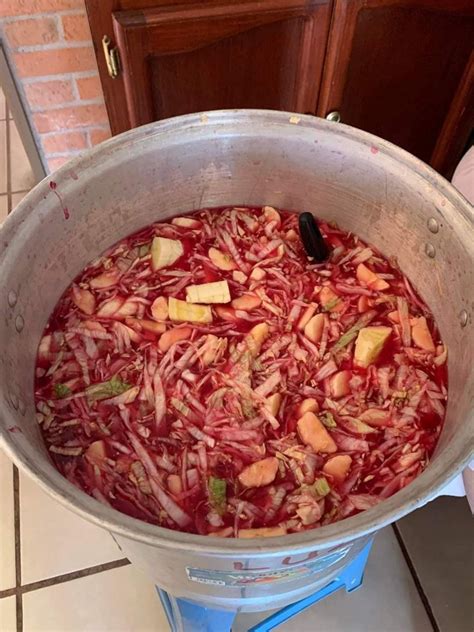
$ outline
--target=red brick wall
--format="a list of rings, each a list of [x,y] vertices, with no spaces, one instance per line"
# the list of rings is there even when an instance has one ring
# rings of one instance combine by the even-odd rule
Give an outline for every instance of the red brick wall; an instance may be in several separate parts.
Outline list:
[[[16,79],[23,94],[32,125],[40,144],[50,170],[54,170],[75,155],[109,137],[110,132],[83,0],[0,0],[0,20],[2,35]]]

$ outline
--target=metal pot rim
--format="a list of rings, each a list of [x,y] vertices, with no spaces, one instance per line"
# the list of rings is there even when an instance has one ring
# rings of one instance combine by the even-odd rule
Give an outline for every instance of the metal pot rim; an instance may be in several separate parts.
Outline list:
[[[437,496],[437,491],[455,477],[468,462],[473,453],[474,441],[460,443],[442,468],[435,461],[413,483],[373,508],[333,524],[301,533],[254,541],[220,538],[190,534],[155,526],[133,518],[100,503],[71,484],[52,465],[42,468],[29,462],[26,455],[16,444],[14,435],[7,430],[6,420],[0,420],[1,426],[0,444],[13,461],[55,499],[87,520],[120,535],[155,547],[191,550],[209,555],[234,557],[236,553],[253,557],[279,555],[282,551],[295,553],[306,551],[311,547],[316,550],[338,545],[375,531],[398,519]],[[123,151],[126,146],[139,142],[150,136],[162,137],[204,126],[209,126],[209,135],[218,133],[219,126],[232,123],[282,126],[290,129],[296,125],[335,134],[369,147],[375,147],[389,159],[402,164],[451,201],[462,215],[470,231],[474,225],[474,208],[449,182],[423,162],[402,149],[376,136],[340,123],[335,124],[315,117],[287,112],[260,110],[218,110],[207,112],[185,115],[146,125],[115,137],[84,153],[56,171],[53,176],[56,183],[69,179],[74,172],[94,163],[100,164],[110,159],[116,151]],[[50,178],[46,178],[25,197],[0,231],[0,235],[12,225],[28,221],[28,208],[44,196],[49,187]],[[424,480],[428,481],[422,493],[416,490]],[[473,425],[472,417],[466,422]]]

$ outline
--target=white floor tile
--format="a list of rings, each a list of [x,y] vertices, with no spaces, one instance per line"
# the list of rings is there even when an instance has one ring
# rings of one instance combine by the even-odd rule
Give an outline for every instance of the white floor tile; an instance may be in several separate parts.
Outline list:
[[[12,196],[12,210],[14,209],[25,196],[28,192],[29,191],[20,191],[22,192],[13,193]]]
[[[7,597],[9,598],[0,599],[0,628],[1,632],[16,632],[16,601],[15,597]]]
[[[82,519],[52,499],[28,478],[22,475],[20,479],[21,519],[22,584],[47,578],[121,558],[124,556],[109,533]]]
[[[432,628],[421,601],[392,529],[388,527],[377,535],[368,562],[362,587],[352,593],[340,591],[313,606],[298,616],[277,628],[278,632],[431,632]],[[233,632],[242,632],[266,617],[264,613],[252,614],[238,616]]]
[[[0,226],[6,218],[8,214],[8,198],[6,194],[2,195],[0,195]]]
[[[0,121],[0,194],[7,192],[7,160],[6,137],[6,127],[7,123],[4,121]]]
[[[168,632],[169,628],[165,616],[154,587],[139,571],[128,566],[27,593],[23,596],[23,632]]]
[[[8,589],[15,586],[15,545],[14,522],[13,487],[13,467],[11,462],[0,450],[0,590]],[[3,630],[1,625],[0,629]]]
[[[10,157],[11,179],[11,191],[17,191],[28,190],[32,188],[36,182],[30,163],[14,122],[10,124]]]
[[[474,628],[474,606],[472,597],[474,593],[474,541],[473,518],[467,499],[443,496],[438,498],[400,520],[397,524],[407,550],[440,629],[447,632],[472,632]]]

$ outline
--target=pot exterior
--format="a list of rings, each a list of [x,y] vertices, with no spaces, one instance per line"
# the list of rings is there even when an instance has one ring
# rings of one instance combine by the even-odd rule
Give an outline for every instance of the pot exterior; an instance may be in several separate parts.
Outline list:
[[[309,593],[355,556],[370,534],[426,503],[464,467],[473,452],[472,301],[474,248],[472,207],[450,184],[417,159],[389,143],[358,130],[311,117],[281,112],[238,110],[184,116],[139,128],[113,139],[86,153],[40,183],[20,204],[0,229],[0,430],[2,445],[14,461],[53,497],[83,517],[112,532],[132,561],[146,568],[154,582],[173,593],[230,607],[247,599],[248,608],[259,609],[269,594],[282,604]],[[152,222],[200,208],[233,205],[259,206],[267,204],[299,212],[308,211],[357,234],[389,256],[397,257],[401,267],[430,306],[449,350],[449,401],[446,421],[436,452],[426,470],[409,486],[370,510],[337,523],[303,533],[262,540],[230,540],[186,534],[143,523],[103,505],[71,485],[53,466],[43,443],[35,417],[33,383],[36,350],[47,319],[63,291],[86,264],[118,240]],[[254,568],[278,574],[270,583],[255,582]],[[234,586],[235,576],[212,575],[215,571],[245,574],[239,581],[254,580],[249,584]],[[287,566],[295,573],[280,578]]]
[[[180,551],[149,546],[131,539],[114,536],[123,552],[134,565],[139,568],[158,586],[176,597],[188,599],[207,607],[243,612],[261,611],[286,606],[315,592],[329,583],[346,566],[353,561],[372,537],[365,536],[341,545],[321,550],[309,549],[296,555],[282,551],[277,555],[257,559],[247,556],[210,556],[188,551]]]

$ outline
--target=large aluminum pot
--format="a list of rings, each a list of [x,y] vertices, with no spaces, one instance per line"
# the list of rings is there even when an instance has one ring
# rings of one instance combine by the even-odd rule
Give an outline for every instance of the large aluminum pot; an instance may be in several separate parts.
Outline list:
[[[53,497],[85,518],[113,533],[130,560],[146,569],[153,581],[173,594],[224,607],[257,610],[287,604],[330,580],[364,545],[372,533],[427,502],[466,465],[472,451],[473,252],[473,209],[449,183],[414,157],[387,142],[357,130],[312,117],[265,111],[219,111],[180,117],[139,128],[111,140],[68,164],[36,187],[7,220],[0,233],[1,304],[0,331],[0,426],[3,448],[20,467]],[[121,238],[151,222],[196,208],[230,205],[270,205],[298,211],[308,210],[357,234],[389,256],[397,257],[401,266],[430,305],[449,349],[450,392],[447,419],[435,456],[425,472],[411,485],[376,507],[338,523],[305,533],[261,540],[226,540],[180,533],[146,524],[106,507],[72,486],[53,466],[44,447],[35,418],[33,398],[33,370],[38,342],[48,317],[64,289],[90,260]]]

